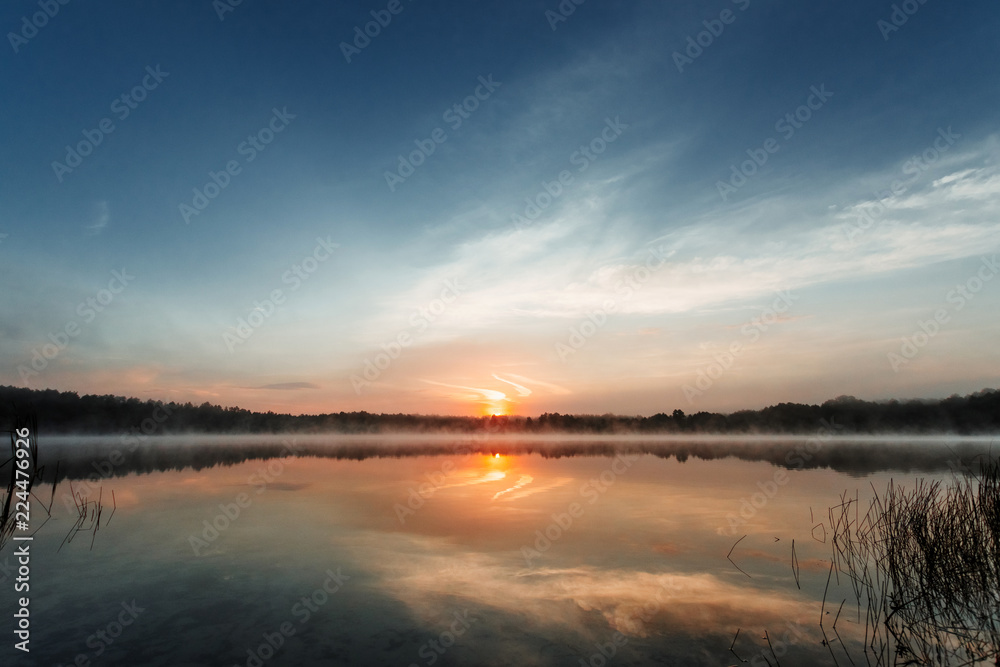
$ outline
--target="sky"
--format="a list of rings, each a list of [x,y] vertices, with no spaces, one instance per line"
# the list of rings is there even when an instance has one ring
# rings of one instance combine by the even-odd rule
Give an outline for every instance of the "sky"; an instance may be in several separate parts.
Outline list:
[[[4,95],[0,147],[0,384],[303,413],[351,411],[469,414],[724,412],[785,402],[820,402],[844,394],[866,399],[942,397],[1000,385],[1000,266],[999,12],[986,0],[807,3],[749,0],[654,2],[538,1],[449,3],[420,0],[291,4],[268,0],[110,3],[16,0],[0,7],[0,81]]]

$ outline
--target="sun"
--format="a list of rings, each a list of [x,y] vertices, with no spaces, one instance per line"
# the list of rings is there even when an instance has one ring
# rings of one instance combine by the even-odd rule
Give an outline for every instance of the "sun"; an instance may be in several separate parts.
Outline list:
[[[505,400],[501,400],[497,401],[492,401],[483,405],[483,416],[495,416],[499,417],[509,415],[508,408]]]
[[[482,462],[485,468],[495,473],[496,471],[504,472],[511,466],[511,459],[506,455],[495,451],[490,453],[486,453]]]

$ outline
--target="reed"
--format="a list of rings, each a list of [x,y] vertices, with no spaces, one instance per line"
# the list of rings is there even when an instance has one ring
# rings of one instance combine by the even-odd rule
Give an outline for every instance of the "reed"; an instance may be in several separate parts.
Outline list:
[[[36,484],[42,482],[44,477],[44,466],[38,466],[37,422],[34,418],[16,417],[14,429],[8,431],[10,438],[10,457],[0,464],[0,479],[7,480],[0,494],[0,552],[9,543],[17,526],[17,502],[26,502],[30,499],[36,501],[30,505],[30,510],[42,510],[44,518],[41,522],[35,521],[38,517],[37,513],[27,522],[32,536],[51,518],[51,509],[54,499],[55,487],[58,482],[59,468],[57,463],[51,496],[47,505],[33,492]],[[16,432],[24,427],[28,428],[29,474],[27,478],[18,475],[17,457],[15,453],[18,448]]]
[[[968,475],[949,485],[919,479],[910,491],[890,481],[881,496],[873,487],[874,497],[863,515],[858,498],[842,497],[840,504],[830,508],[834,568],[849,579],[857,600],[859,621],[863,609],[866,623],[865,651],[869,664],[890,666],[911,665],[959,666],[1000,665],[1000,461],[983,462],[979,475]]]

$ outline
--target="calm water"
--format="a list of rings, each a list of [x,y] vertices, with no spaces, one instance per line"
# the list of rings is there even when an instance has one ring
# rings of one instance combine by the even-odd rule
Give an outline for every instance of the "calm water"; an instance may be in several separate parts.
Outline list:
[[[179,441],[133,451],[112,441],[42,442],[43,451],[77,478],[72,487],[95,501],[100,490],[82,478],[100,469],[103,510],[99,532],[81,532],[58,550],[74,520],[68,481],[57,486],[51,519],[31,542],[31,654],[15,651],[9,638],[0,650],[3,665],[528,665],[732,665],[737,655],[757,666],[771,658],[764,631],[784,666],[840,664],[865,664],[859,643],[865,625],[847,581],[832,580],[822,605],[830,571],[829,510],[845,492],[863,500],[891,478],[906,485],[916,477],[951,478],[949,463],[987,449],[990,441],[841,444],[759,440],[668,443],[649,440],[475,441],[298,438],[291,456],[277,440]],[[0,555],[3,609],[14,610],[12,545]],[[821,615],[830,639],[833,620],[842,641],[824,647]],[[40,526],[44,514],[36,503],[31,522]],[[798,586],[792,568],[793,539],[799,570]],[[47,501],[51,486],[37,491]]]

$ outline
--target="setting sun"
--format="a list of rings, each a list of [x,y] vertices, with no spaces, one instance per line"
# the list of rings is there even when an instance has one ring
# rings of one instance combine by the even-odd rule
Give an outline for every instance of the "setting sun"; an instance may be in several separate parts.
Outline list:
[[[509,414],[505,399],[498,401],[492,401],[483,405],[483,412],[484,416],[494,416],[499,417],[506,416]]]

